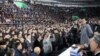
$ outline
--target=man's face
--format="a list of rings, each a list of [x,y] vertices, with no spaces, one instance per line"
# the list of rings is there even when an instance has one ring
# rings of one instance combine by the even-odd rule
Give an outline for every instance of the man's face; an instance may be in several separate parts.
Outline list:
[[[7,46],[8,45],[3,45],[4,50]]]
[[[5,43],[4,45],[0,45],[0,48],[5,49],[6,49],[7,45]]]
[[[82,19],[82,25],[86,24],[86,20],[84,19]]]
[[[1,36],[3,36],[1,32],[0,35]]]
[[[12,34],[14,35],[15,33],[13,30]]]
[[[19,39],[21,42],[22,44],[24,42],[24,38],[19,38]]]
[[[92,39],[90,41],[90,48],[93,53],[97,48],[98,44]]]
[[[77,20],[76,19],[75,24],[77,24]]]
[[[98,22],[99,26],[100,24],[100,19]]]
[[[9,39],[11,37],[8,33],[8,35],[5,35],[4,39]]]
[[[22,49],[22,45],[20,44],[19,43],[18,49],[21,50]]]
[[[30,34],[27,38],[31,40],[31,36]]]
[[[13,39],[17,39],[17,35],[15,35],[14,34]]]

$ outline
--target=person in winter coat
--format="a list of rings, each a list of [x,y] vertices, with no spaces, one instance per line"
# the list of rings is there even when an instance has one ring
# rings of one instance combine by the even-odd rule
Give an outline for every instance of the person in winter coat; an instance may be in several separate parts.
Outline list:
[[[50,54],[52,51],[52,46],[50,38],[50,33],[46,33],[46,35],[44,37],[43,42],[43,46],[44,56],[50,56]]]

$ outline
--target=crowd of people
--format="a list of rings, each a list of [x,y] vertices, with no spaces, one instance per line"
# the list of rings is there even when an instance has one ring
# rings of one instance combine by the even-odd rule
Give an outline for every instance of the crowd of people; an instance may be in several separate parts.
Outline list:
[[[14,26],[18,24],[18,25],[29,24],[36,24],[34,25],[40,24],[44,25],[45,24],[52,24],[57,22],[61,20],[56,20],[57,18],[58,17],[51,14],[53,13],[49,12],[49,11],[51,7],[47,6],[39,5],[29,5],[30,8],[25,8],[19,9],[16,5],[12,4],[6,4],[8,5],[4,5],[4,7],[2,9],[2,14],[0,14],[1,16],[0,20],[2,20],[0,22],[2,22],[2,24],[14,24]]]
[[[48,13],[49,7],[45,6],[37,5],[36,4],[33,8],[25,10],[24,9],[20,9],[16,8],[13,10],[11,9],[10,11],[9,7],[13,7],[14,9],[14,6],[11,6],[7,5],[7,7],[5,7],[3,12],[4,14],[0,16],[3,16],[1,20],[0,18],[1,23],[0,30],[0,56],[58,56],[58,54],[59,54],[69,47],[73,45],[71,44],[80,44],[85,45],[83,44],[89,43],[89,39],[93,37],[95,35],[100,35],[100,19],[94,18],[87,19],[85,18],[74,20],[69,19],[71,18],[67,18],[66,21],[62,22],[58,22],[63,19],[60,19],[59,21],[59,17],[52,15],[49,11]],[[14,25],[18,24],[18,27],[14,26],[3,26],[2,23],[7,23],[7,24],[11,23],[11,24],[13,23]],[[98,40],[99,45],[100,44],[100,40]],[[13,13],[9,12],[12,11],[13,11]],[[44,9],[45,7],[45,11]],[[100,38],[99,36],[98,38]],[[20,14],[17,14],[18,13]],[[23,25],[20,25],[21,24]],[[90,54],[89,55],[87,54],[89,56]]]
[[[69,47],[73,44],[83,44],[88,43],[89,39],[93,36],[95,31],[97,32],[94,34],[100,34],[100,21],[98,18],[97,20],[99,20],[99,21],[95,22],[91,22],[93,21],[93,19],[89,20],[88,23],[86,23],[87,21],[84,19],[78,19],[80,20],[73,21],[69,23],[56,24],[47,26],[38,25],[34,26],[36,25],[26,25],[23,27],[17,27],[19,28],[13,27],[0,27],[0,56],[8,55],[13,56],[35,56],[33,55],[40,56],[56,56],[62,52],[64,50]]]

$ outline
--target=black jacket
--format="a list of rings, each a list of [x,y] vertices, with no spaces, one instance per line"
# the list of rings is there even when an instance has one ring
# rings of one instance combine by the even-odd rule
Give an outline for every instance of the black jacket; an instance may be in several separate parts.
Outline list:
[[[0,48],[0,56],[4,56],[5,55],[5,51],[4,50]]]

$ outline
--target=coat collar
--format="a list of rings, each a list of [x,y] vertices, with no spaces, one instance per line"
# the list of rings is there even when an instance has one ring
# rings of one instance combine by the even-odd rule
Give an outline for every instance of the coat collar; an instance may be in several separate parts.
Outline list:
[[[99,51],[95,53],[95,56],[100,56],[100,51]]]

